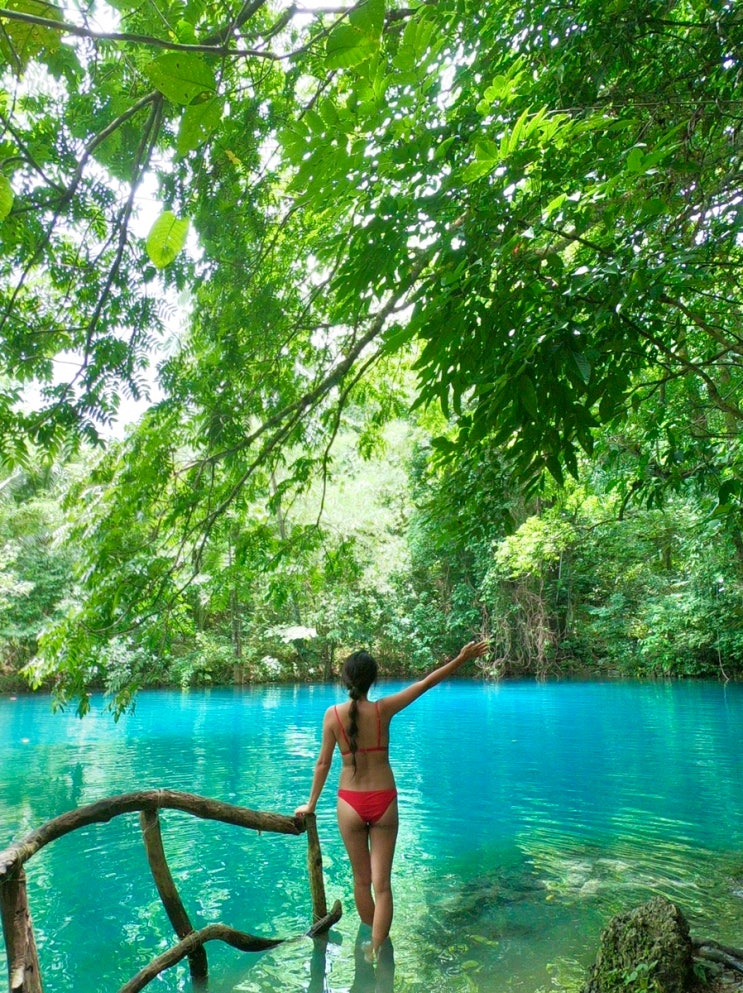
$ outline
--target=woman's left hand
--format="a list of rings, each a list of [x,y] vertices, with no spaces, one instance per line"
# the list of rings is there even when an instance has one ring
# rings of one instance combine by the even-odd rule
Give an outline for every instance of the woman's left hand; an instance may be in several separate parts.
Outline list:
[[[489,641],[484,640],[470,642],[461,649],[458,658],[464,662],[480,657],[486,653],[489,648]]]
[[[293,815],[298,818],[303,818],[307,814],[314,813],[314,809],[308,804],[304,804],[296,809]]]

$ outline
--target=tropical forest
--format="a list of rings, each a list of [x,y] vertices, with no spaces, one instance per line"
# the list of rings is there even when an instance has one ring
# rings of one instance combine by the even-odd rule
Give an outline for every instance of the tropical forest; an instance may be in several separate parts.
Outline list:
[[[103,688],[119,711],[141,686],[329,678],[340,654],[358,644],[372,646],[389,672],[417,672],[477,633],[492,640],[485,677],[593,674],[737,677],[743,667],[741,376],[743,25],[735,3],[649,0],[531,4],[363,0],[353,5],[124,0],[58,6],[45,0],[11,0],[0,18],[3,63],[0,258],[2,277],[0,404],[0,661],[3,685],[45,687],[84,710],[91,690]]]

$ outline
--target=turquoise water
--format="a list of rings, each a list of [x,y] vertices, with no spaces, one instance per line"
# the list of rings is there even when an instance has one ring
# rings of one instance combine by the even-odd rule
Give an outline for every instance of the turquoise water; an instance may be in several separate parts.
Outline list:
[[[329,900],[342,899],[345,914],[325,945],[300,937],[262,955],[243,954],[218,943],[209,944],[210,993],[286,991],[376,993],[525,993],[576,989],[596,949],[599,932],[610,915],[661,892],[681,904],[696,935],[740,945],[743,922],[743,686],[708,683],[583,683],[490,685],[460,681],[438,686],[394,721],[391,756],[400,788],[401,828],[393,882],[396,900],[393,951],[374,973],[355,949],[358,930],[345,858],[334,821],[335,765],[317,812]],[[115,725],[98,702],[86,719],[50,713],[48,698],[0,700],[0,848],[60,812],[121,792],[161,786],[193,792],[258,809],[289,813],[308,796],[323,710],[343,694],[333,685],[230,690],[143,693],[134,712]],[[174,940],[147,868],[136,815],[125,815],[106,825],[91,826],[52,844],[28,863],[29,890],[46,988],[53,993],[111,993]],[[173,874],[195,926],[220,921],[262,936],[300,936],[311,921],[305,839],[255,833],[167,811],[162,814],[164,843]],[[179,965],[150,987],[165,992],[191,988],[186,966]]]

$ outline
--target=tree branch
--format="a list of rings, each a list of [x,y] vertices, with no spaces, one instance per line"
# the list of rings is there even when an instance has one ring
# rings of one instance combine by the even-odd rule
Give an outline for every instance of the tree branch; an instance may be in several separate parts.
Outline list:
[[[135,114],[148,105],[162,100],[162,95],[156,90],[148,93],[115,119],[105,128],[91,139],[81,156],[70,182],[61,194],[56,208],[44,236],[37,245],[29,260],[24,268],[0,318],[0,330],[12,312],[27,277],[50,242],[56,224],[60,217],[63,207],[72,200],[82,179],[85,168],[94,150],[107,138]]]
[[[256,13],[267,3],[267,0],[247,0],[241,10],[231,23],[219,30],[207,36],[203,40],[203,44],[208,45],[216,45],[223,46],[231,35],[246,23]]]
[[[723,398],[711,376],[706,372],[701,364],[692,362],[680,355],[663,341],[650,333],[637,323],[624,314],[620,314],[620,318],[627,323],[643,338],[671,360],[686,373],[690,373],[699,377],[705,384],[709,392],[710,398],[718,409],[739,421],[743,421],[743,410],[738,406],[730,404]],[[715,358],[721,359],[730,348],[729,343],[724,352]]]
[[[727,351],[743,356],[743,343],[739,339],[732,341],[724,335],[723,331],[705,320],[682,302],[663,294],[660,298],[661,302],[678,309],[692,323],[711,337]]]
[[[55,20],[0,7],[0,19],[7,19],[31,24],[94,41],[109,41],[142,45],[171,51],[212,54],[222,57],[254,57],[277,61],[291,56],[281,56],[271,52],[254,49],[229,49],[224,44],[217,45],[205,43],[199,44],[188,44],[175,42],[151,36],[124,32],[99,32],[68,22]]]
[[[243,439],[239,444],[210,456],[207,461],[220,461],[248,447],[260,437],[296,413],[302,414],[324,396],[346,376],[365,347],[373,341],[383,330],[386,319],[395,311],[399,300],[420,276],[429,261],[429,254],[423,252],[412,268],[407,283],[407,287],[391,297],[375,316],[368,330],[349,352],[342,362],[337,365],[319,384],[294,403],[280,410]]]

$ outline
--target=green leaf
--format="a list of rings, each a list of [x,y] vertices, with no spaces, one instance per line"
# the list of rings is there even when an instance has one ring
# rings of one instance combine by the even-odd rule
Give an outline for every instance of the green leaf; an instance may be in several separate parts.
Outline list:
[[[524,131],[527,120],[530,113],[530,108],[526,108],[518,118],[514,126],[508,141],[508,154],[512,153],[517,147]],[[528,130],[525,132],[528,134]]]
[[[499,146],[492,139],[482,138],[475,141],[475,159],[463,170],[462,177],[465,181],[474,181],[488,174],[499,165],[501,159]]]
[[[318,112],[325,125],[332,128],[337,127],[341,122],[341,117],[335,102],[329,98],[320,102],[318,106]]]
[[[198,102],[186,107],[182,117],[176,146],[178,155],[182,156],[198,147],[209,138],[221,121],[223,101],[218,96],[202,102]]]
[[[379,38],[384,27],[385,7],[385,0],[362,0],[362,2],[350,12],[348,20],[351,25],[371,37]]]
[[[32,58],[45,52],[54,52],[60,47],[60,33],[55,29],[15,20],[3,19],[0,23],[0,51],[13,68],[19,71],[24,70]],[[45,0],[7,0],[6,9],[55,21],[62,22],[64,18],[59,8]]]
[[[176,29],[179,42],[183,44],[197,44],[198,40],[193,24],[183,18],[177,22]]]
[[[669,209],[665,202],[660,197],[652,197],[641,204],[641,214],[642,220],[651,220],[654,218],[665,214]]]
[[[411,342],[416,332],[408,325],[401,326],[395,325],[385,331],[381,350],[382,354],[394,354]]]
[[[570,353],[584,383],[589,383],[591,376],[592,368],[590,363],[582,353],[576,352]]]
[[[9,214],[12,208],[14,200],[14,193],[9,179],[4,175],[0,174],[0,221],[3,221]]]
[[[330,69],[352,68],[364,62],[372,56],[378,50],[378,41],[369,35],[349,24],[340,24],[332,31],[327,40],[326,47],[326,65]]]
[[[213,71],[198,55],[187,53],[166,53],[152,60],[144,70],[154,86],[171,101],[177,104],[188,106],[198,101],[208,100],[216,91],[216,82]]]
[[[548,203],[543,214],[543,220],[548,218],[563,205],[567,198],[566,193],[560,193]]]
[[[627,156],[626,166],[627,172],[636,174],[644,171],[645,154],[642,148],[635,146],[629,152]]]
[[[446,139],[438,145],[436,147],[434,153],[434,160],[439,161],[443,159],[451,146],[458,139],[453,136]]]
[[[171,211],[165,211],[155,222],[149,233],[146,242],[146,250],[150,259],[158,269],[163,269],[173,262],[185,245],[189,226],[189,218],[181,219],[177,218]]]
[[[497,163],[491,160],[476,160],[468,165],[462,172],[462,177],[465,182],[471,182],[481,178],[489,174],[495,168]]]
[[[530,377],[523,375],[519,378],[518,387],[518,391],[519,399],[522,405],[534,420],[538,420],[538,410],[537,397],[533,382]]]
[[[393,60],[393,64],[396,68],[406,71],[416,68],[422,60],[430,44],[435,28],[435,24],[412,17],[407,23],[401,44]]]
[[[489,161],[495,163],[499,160],[500,154],[498,144],[490,139],[478,139],[475,143],[475,148],[476,158],[480,160]]]

